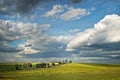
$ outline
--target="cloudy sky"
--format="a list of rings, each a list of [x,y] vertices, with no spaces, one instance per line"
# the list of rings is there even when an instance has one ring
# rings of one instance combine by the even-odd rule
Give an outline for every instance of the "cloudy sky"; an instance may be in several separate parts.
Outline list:
[[[45,61],[61,61],[66,59],[71,60],[75,62],[84,62],[105,63],[120,63],[120,4],[120,0],[65,0],[0,0],[0,62],[17,62],[30,61],[34,62]]]

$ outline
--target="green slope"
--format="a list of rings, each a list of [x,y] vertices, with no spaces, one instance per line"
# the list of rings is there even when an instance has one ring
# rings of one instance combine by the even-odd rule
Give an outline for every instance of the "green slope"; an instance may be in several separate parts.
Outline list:
[[[70,64],[66,64],[50,68],[35,69],[27,70],[21,70],[15,71],[17,70],[12,71],[0,72],[0,77],[1,77],[0,79],[5,80],[120,80],[120,65],[112,65],[96,64],[84,64],[76,63],[72,63]]]

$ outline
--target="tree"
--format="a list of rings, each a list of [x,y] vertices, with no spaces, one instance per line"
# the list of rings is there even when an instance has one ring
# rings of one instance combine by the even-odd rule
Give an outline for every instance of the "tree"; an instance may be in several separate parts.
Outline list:
[[[52,66],[55,66],[55,63],[52,63]]]
[[[41,64],[43,65],[43,68],[46,68],[46,63]]]
[[[62,64],[62,62],[57,62],[60,64]]]
[[[66,63],[69,61],[65,60],[65,64]]]
[[[36,68],[40,68],[40,64],[36,64]]]
[[[72,63],[72,60],[70,60],[69,63]]]
[[[15,65],[16,70],[19,70],[19,66],[20,65],[16,64]]]
[[[25,63],[22,65],[24,69],[27,69],[28,65],[28,63]]]
[[[16,70],[21,70],[21,66],[23,65],[20,64],[15,64],[15,65]]]
[[[28,67],[32,67],[32,63],[28,63]]]

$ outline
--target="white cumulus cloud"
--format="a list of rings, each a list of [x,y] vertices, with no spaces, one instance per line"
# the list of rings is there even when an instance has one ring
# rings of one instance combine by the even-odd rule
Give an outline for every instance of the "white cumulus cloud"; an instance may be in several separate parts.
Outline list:
[[[107,43],[120,42],[120,16],[119,16],[115,14],[111,15],[106,15],[101,21],[94,25],[94,28],[88,29],[83,32],[78,33],[74,38],[67,46],[67,50],[72,50],[81,46],[87,46],[95,44],[102,44]]]

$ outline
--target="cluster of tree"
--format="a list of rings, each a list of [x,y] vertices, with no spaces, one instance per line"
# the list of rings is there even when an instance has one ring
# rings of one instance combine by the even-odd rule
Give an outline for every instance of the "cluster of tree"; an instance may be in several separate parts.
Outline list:
[[[49,69],[50,65],[49,63],[38,63],[40,64],[36,64],[36,68],[47,68],[48,67]]]
[[[52,63],[42,63],[36,64],[36,68],[50,68],[50,67],[59,65],[59,63],[58,62],[54,62]]]
[[[69,60],[63,60],[63,62],[58,62],[46,63],[42,63],[44,62],[36,64],[36,68],[48,68],[53,66],[57,66],[68,63],[72,63],[72,60],[67,61]]]
[[[72,60],[67,61],[69,60],[63,60],[63,64],[70,63],[72,63]]]
[[[44,62],[38,63],[36,64],[36,68],[48,68],[54,66],[58,66],[63,64],[72,63],[72,60],[67,61],[69,60],[64,60],[59,62],[46,63],[42,63]],[[28,69],[32,67],[32,63],[24,63],[22,64],[15,64],[16,71],[17,70]]]
[[[21,64],[15,64],[16,71],[17,70],[27,69],[31,67],[32,67],[32,63],[25,63]]]

